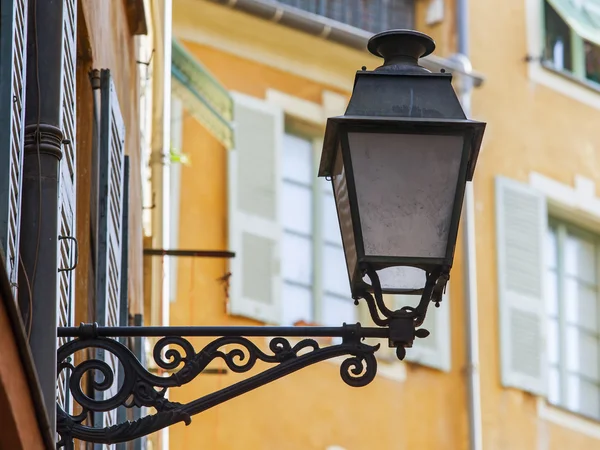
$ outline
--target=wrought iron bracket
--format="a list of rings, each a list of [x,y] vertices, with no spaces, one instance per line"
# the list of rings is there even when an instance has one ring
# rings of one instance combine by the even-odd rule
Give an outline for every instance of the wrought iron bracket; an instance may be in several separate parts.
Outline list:
[[[313,364],[337,357],[346,356],[340,367],[340,376],[345,383],[353,387],[365,386],[374,379],[377,369],[375,354],[380,345],[368,345],[363,342],[365,338],[387,339],[389,347],[397,347],[397,357],[404,359],[406,348],[412,346],[415,337],[426,337],[430,332],[417,328],[423,323],[430,301],[439,302],[440,283],[445,283],[442,274],[428,274],[428,282],[417,308],[406,307],[394,312],[385,305],[378,278],[374,271],[369,271],[375,296],[365,292],[363,297],[377,327],[364,327],[359,324],[345,324],[339,327],[103,327],[93,324],[58,328],[58,337],[74,338],[58,348],[57,376],[67,370],[68,388],[77,413],[66,411],[57,403],[57,431],[60,437],[57,448],[74,449],[74,439],[93,443],[110,444],[134,440],[179,422],[190,423],[192,416]],[[169,400],[167,396],[168,389],[181,386],[194,381],[214,360],[221,360],[231,372],[244,373],[251,371],[259,361],[270,366],[263,371],[215,392],[183,404]],[[152,356],[157,366],[170,375],[162,377],[152,374],[145,368],[127,346],[116,339],[124,337],[161,337],[154,345]],[[94,412],[110,412],[122,408],[154,407],[154,413],[133,421],[127,421],[106,427],[91,426],[87,421]],[[216,337],[213,341],[197,351],[190,341],[189,337]],[[321,347],[315,338],[320,337],[340,337],[342,343]],[[249,338],[276,336],[265,346]],[[84,352],[92,357],[79,362],[77,352]],[[84,377],[92,393],[84,392]],[[289,342],[291,337],[302,338],[297,342]]]

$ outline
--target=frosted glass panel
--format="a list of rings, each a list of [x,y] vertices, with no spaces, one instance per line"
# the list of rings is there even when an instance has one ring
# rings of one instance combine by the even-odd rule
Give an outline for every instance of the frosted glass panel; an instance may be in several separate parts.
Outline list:
[[[341,154],[341,147],[338,146],[338,149],[332,175],[332,181],[341,231],[344,249],[346,255],[348,270],[351,277],[356,267],[357,261],[357,253],[352,221],[346,177]]]
[[[284,233],[282,239],[282,273],[284,279],[308,285],[312,283],[312,239],[306,238],[288,233]]]
[[[302,183],[311,184],[313,180],[312,147],[311,141],[292,135],[284,134],[283,151],[283,175],[285,179],[293,180]]]
[[[597,385],[574,375],[568,375],[567,380],[568,396],[567,403],[569,408],[575,411],[590,417],[596,418],[600,417],[599,403],[600,395],[600,391]]]
[[[546,237],[546,252],[547,264],[549,268],[557,268],[557,246],[556,231],[553,229],[548,229]]]
[[[547,306],[547,311],[550,316],[558,317],[559,312],[559,308],[558,301],[559,303],[558,288],[558,280],[556,272],[552,270],[546,270],[546,284]]]
[[[586,380],[580,380],[580,385],[579,389],[580,393],[580,402],[579,411],[580,413],[590,417],[597,418],[600,416],[600,390],[598,386]]]
[[[548,385],[549,389],[548,396],[549,401],[554,404],[560,404],[560,380],[559,371],[557,367],[551,367],[548,373]]]
[[[565,266],[567,274],[575,276],[580,279],[588,282],[595,283],[596,279],[595,248],[593,243],[583,240],[578,237],[568,235],[566,240],[565,251]]]
[[[559,364],[559,358],[560,346],[559,342],[560,338],[558,320],[549,320],[548,323],[547,335],[548,353],[549,362],[553,364]]]
[[[282,217],[284,228],[306,234],[310,234],[312,229],[312,192],[311,188],[306,187],[284,182],[281,198],[282,204]]]
[[[598,343],[598,339],[595,337],[574,327],[568,326],[566,335],[567,341],[567,368],[570,372],[574,372],[583,375],[592,380],[599,380],[598,373],[598,353],[600,349]]]
[[[348,275],[346,269],[345,257],[342,248],[338,246],[326,244],[323,249],[323,265],[324,271],[323,276],[323,280],[325,291],[343,296],[351,297],[350,292]]]
[[[356,186],[360,218],[366,255],[442,258],[446,256],[451,219],[463,148],[463,136],[400,135],[379,133],[364,133],[350,132],[348,136]]]
[[[305,287],[292,285],[288,283],[284,283],[282,289],[282,325],[292,325],[301,320],[309,322],[313,321],[312,306],[312,289]]]
[[[565,300],[566,306],[565,310],[567,321],[572,324],[576,324],[585,329],[593,333],[597,333],[598,327],[597,293],[595,288],[593,289],[571,278],[567,278],[565,282],[566,296]]]
[[[377,271],[382,288],[391,290],[395,289],[399,291],[407,291],[423,289],[426,282],[426,272],[421,269],[410,267],[391,267]],[[367,284],[372,285],[367,275],[363,279]]]

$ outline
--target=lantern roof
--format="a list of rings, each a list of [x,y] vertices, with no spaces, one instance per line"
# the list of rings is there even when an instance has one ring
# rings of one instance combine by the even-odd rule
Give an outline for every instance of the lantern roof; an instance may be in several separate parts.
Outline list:
[[[435,43],[430,37],[420,32],[409,30],[391,30],[373,36],[369,41],[367,48],[371,53],[384,59],[383,65],[372,71],[360,70],[356,74],[352,96],[344,115],[328,119],[318,176],[330,176],[340,127],[349,126],[356,128],[379,128],[388,132],[405,133],[415,132],[426,133],[461,132],[465,133],[471,130],[471,150],[467,175],[468,181],[472,180],[474,170],[485,127],[484,123],[467,119],[451,83],[452,73],[433,73],[418,64],[418,59],[435,51]]]

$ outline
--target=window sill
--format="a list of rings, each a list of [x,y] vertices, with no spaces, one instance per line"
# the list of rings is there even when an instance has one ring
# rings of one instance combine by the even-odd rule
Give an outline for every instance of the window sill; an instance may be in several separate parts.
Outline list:
[[[545,398],[538,397],[537,405],[538,417],[548,422],[577,432],[596,439],[600,439],[600,421],[579,414],[548,403]]]
[[[567,97],[596,109],[600,110],[600,85],[594,82],[582,80],[562,71],[558,71],[548,64],[540,61],[531,61],[528,65],[529,78],[536,83],[543,85]]]
[[[542,61],[541,66],[545,69],[574,83],[576,83],[597,93],[600,93],[600,84],[590,80],[584,79],[579,78],[567,71],[562,71],[555,68],[548,62]]]

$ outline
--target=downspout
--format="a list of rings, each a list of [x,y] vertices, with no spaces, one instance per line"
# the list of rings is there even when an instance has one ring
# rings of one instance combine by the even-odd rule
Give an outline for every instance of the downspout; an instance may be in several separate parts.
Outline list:
[[[25,272],[20,271],[18,300],[25,320],[32,320],[29,342],[51,428],[55,431],[56,399],[57,291],[58,269],[57,257],[59,166],[62,156],[63,134],[61,130],[61,86],[63,23],[63,1],[30,0],[28,24],[24,154],[20,231],[21,229],[20,252]],[[30,297],[27,285],[31,285],[32,299]]]
[[[467,183],[463,207],[463,244],[465,275],[464,283],[465,287],[464,292],[466,327],[466,348],[467,360],[466,365],[468,414],[469,420],[469,450],[483,450],[479,362],[479,343],[477,293],[475,222],[474,195],[473,183]],[[456,11],[458,54],[451,58],[462,67],[459,77],[459,97],[463,108],[468,118],[471,114],[471,96],[473,88],[473,81],[471,77],[462,75],[471,73],[472,67],[469,58],[469,27],[468,0],[457,0]]]

